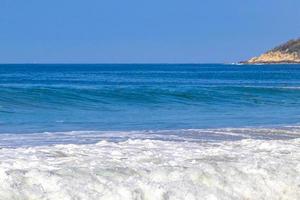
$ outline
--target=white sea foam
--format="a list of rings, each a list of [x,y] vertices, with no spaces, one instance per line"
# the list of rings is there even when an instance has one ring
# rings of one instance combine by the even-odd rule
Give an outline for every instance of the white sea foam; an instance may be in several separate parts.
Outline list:
[[[155,200],[232,199],[300,199],[300,139],[280,140],[264,140],[246,139],[237,141],[196,143],[191,142],[142,140],[137,139],[120,142],[112,142],[102,141],[96,144],[77,145],[71,144],[67,145],[45,146],[21,148],[6,148],[0,149],[0,199],[79,199],[124,200],[128,199],[141,200]]]
[[[141,139],[143,140],[148,139],[152,140],[175,141],[200,142],[209,142],[232,141],[247,139],[261,139],[265,140],[292,139],[300,138],[300,126],[295,125],[293,126],[266,128],[231,128],[209,129],[192,129],[172,130],[124,131],[80,131],[58,132],[33,133],[27,134],[17,133],[13,134],[9,133],[5,134],[1,132],[0,137],[0,148],[11,147],[15,148],[18,147],[26,147],[39,146],[63,144],[89,144],[96,143],[103,140],[116,142],[125,141],[129,139]]]

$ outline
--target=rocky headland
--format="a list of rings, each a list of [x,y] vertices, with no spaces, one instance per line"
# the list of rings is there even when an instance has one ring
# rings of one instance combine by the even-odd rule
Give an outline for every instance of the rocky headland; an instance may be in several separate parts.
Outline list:
[[[300,37],[299,39],[293,40],[288,41],[288,42],[277,47],[257,57],[253,57],[247,61],[240,62],[242,63],[247,64],[276,64],[287,63],[292,64],[290,63],[300,64]]]

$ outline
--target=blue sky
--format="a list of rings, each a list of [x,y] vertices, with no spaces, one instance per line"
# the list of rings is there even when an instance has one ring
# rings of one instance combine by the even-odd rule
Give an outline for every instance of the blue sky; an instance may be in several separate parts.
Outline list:
[[[47,0],[0,0],[0,63],[106,63],[156,63],[213,63],[239,61],[263,52],[276,45],[289,39],[300,37],[300,0],[294,0]]]

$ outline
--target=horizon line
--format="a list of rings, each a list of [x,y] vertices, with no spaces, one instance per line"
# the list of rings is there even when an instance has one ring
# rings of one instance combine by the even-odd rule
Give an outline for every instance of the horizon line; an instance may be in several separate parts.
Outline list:
[[[215,62],[208,63],[210,62],[201,63],[203,62],[148,62],[150,63],[142,62],[120,62],[115,62],[117,63],[110,62],[106,62],[100,63],[102,62],[96,63],[91,63],[77,62],[79,63],[73,62],[60,62],[56,63],[48,62],[50,63],[42,62],[31,62],[25,63],[27,62],[22,63],[18,63],[0,63],[0,65],[41,65],[68,65],[75,64],[96,65],[119,65],[117,64],[124,65],[131,65],[146,64],[144,65],[159,64],[172,65],[179,64],[184,65],[188,64],[192,65],[203,64],[225,64],[223,65],[230,64],[237,64],[240,62],[217,63],[219,62],[213,63]]]

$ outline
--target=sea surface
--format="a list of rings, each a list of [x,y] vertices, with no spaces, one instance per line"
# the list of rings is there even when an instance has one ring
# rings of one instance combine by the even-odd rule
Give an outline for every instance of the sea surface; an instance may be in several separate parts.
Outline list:
[[[300,199],[300,65],[169,64],[1,64],[0,69],[0,199],[101,199],[128,200],[227,199]]]

